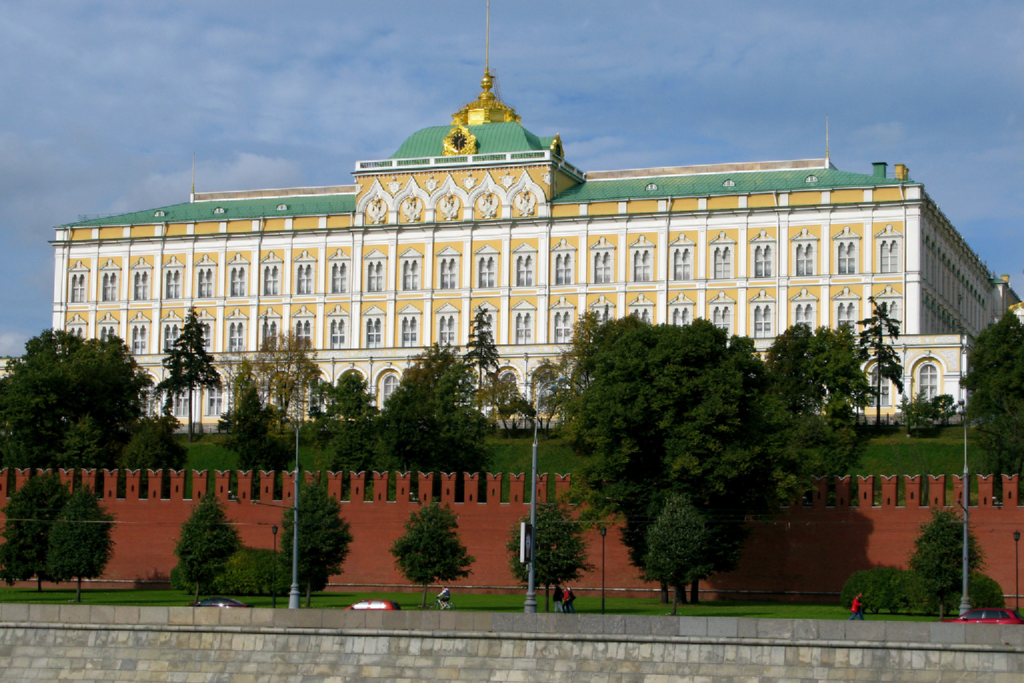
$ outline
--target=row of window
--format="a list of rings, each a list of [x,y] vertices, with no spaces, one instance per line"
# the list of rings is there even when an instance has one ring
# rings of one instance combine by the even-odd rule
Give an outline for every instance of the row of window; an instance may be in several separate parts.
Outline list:
[[[633,248],[630,277],[632,282],[649,282],[654,280],[654,248]],[[692,247],[673,247],[670,271],[672,281],[694,280]],[[734,248],[730,246],[714,246],[711,252],[711,272],[714,279],[734,278]],[[593,280],[595,284],[614,283],[614,254],[612,249],[593,250]],[[438,260],[437,289],[456,289],[460,287],[459,258],[445,255]],[[774,277],[775,254],[772,245],[758,245],[752,249],[753,278]],[[837,243],[835,274],[846,275],[858,273],[857,245],[855,241]],[[795,275],[800,276],[816,275],[815,244],[799,243],[794,248]],[[387,267],[385,258],[366,260],[365,289],[370,292],[385,291]],[[534,287],[536,263],[534,255],[516,255],[514,262],[514,286]],[[492,255],[482,255],[476,261],[476,287],[495,288],[497,281],[497,259]],[[900,268],[898,239],[879,241],[880,273],[898,272]],[[315,268],[313,263],[301,263],[295,266],[294,293],[301,296],[315,293]],[[282,267],[273,263],[263,267],[260,292],[265,296],[282,296]],[[558,253],[554,260],[554,284],[559,285],[575,284],[574,254]],[[402,259],[400,284],[403,291],[421,290],[421,265],[418,259]],[[215,268],[199,266],[196,270],[196,298],[212,298],[216,296]],[[182,299],[183,268],[170,268],[164,272],[163,295],[166,299]],[[246,265],[229,267],[228,283],[229,297],[248,296]],[[344,261],[330,264],[329,294],[348,292],[348,265]],[[132,292],[134,300],[150,299],[150,277],[148,271],[134,272]],[[103,302],[119,299],[117,272],[102,274],[100,297]],[[86,302],[86,273],[73,273],[70,279],[70,302]]]

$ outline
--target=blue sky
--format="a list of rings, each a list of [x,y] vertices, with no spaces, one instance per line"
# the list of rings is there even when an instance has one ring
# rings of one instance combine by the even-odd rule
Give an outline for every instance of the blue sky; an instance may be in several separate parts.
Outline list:
[[[388,157],[414,130],[448,123],[452,111],[476,96],[483,67],[485,0],[341,2],[26,2],[7,0],[0,13],[0,354],[20,354],[25,340],[50,326],[53,276],[52,227],[84,215],[138,210],[188,200],[192,153],[198,156],[198,191],[349,183],[355,160]],[[493,0],[490,62],[504,99],[521,113],[525,127],[540,135],[561,134],[569,161],[585,170],[820,157],[824,152],[824,117],[830,114],[832,163],[845,170],[869,173],[871,161],[904,162],[992,270],[1009,274],[1022,294],[1020,234],[1024,172],[1024,2],[655,2]]]

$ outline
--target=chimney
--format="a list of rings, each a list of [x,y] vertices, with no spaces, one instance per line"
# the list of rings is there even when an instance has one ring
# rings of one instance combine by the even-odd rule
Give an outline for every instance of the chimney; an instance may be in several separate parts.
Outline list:
[[[877,178],[886,178],[887,162],[875,162],[871,165],[873,166],[873,176]]]
[[[909,170],[907,166],[903,164],[896,164],[894,174],[895,172],[895,178],[902,181],[906,181],[909,180]]]

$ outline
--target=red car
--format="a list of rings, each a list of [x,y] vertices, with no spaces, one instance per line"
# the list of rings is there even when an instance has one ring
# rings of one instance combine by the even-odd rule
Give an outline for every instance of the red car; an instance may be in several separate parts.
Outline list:
[[[387,610],[392,611],[401,609],[400,605],[396,602],[389,600],[362,600],[346,608],[348,610]]]
[[[940,620],[946,623],[977,623],[1000,624],[1024,624],[1024,620],[1016,609],[1008,608],[984,608],[970,610],[962,616],[955,618]]]

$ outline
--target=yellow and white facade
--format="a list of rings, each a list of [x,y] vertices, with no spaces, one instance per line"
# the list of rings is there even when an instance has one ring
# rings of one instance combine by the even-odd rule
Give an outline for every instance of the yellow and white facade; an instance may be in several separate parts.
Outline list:
[[[56,227],[53,325],[87,336],[119,335],[153,376],[160,380],[162,350],[177,334],[189,308],[194,306],[207,325],[210,348],[226,368],[257,348],[263,336],[289,330],[310,339],[327,380],[357,369],[385,399],[410,359],[430,343],[465,345],[476,309],[489,311],[504,367],[524,383],[568,342],[574,322],[587,310],[608,318],[634,314],[655,324],[685,324],[701,316],[766,348],[777,334],[793,324],[837,326],[869,316],[868,296],[887,303],[904,330],[897,344],[904,358],[907,391],[960,396],[961,345],[1019,301],[1004,278],[995,278],[905,167],[897,164],[893,178],[880,163],[868,175],[839,171],[826,159],[585,172],[566,161],[560,137],[540,138],[523,128],[514,110],[494,99],[488,74],[481,95],[454,115],[451,125],[424,129],[412,135],[392,158],[357,162],[351,186],[195,194],[184,204]],[[212,421],[228,406],[216,392],[202,401],[202,419]],[[886,396],[883,408],[898,404],[898,396]]]

